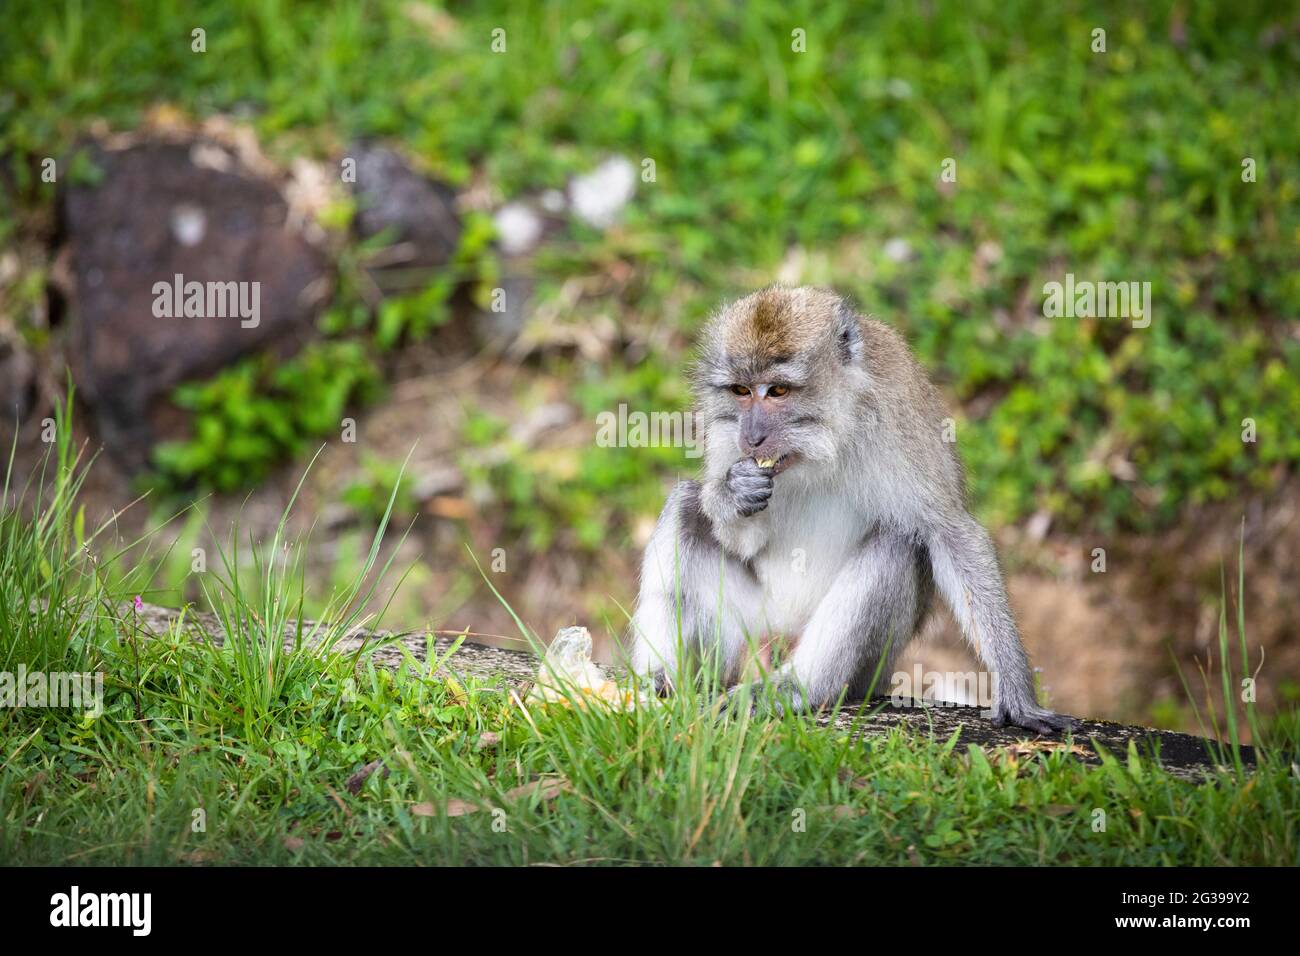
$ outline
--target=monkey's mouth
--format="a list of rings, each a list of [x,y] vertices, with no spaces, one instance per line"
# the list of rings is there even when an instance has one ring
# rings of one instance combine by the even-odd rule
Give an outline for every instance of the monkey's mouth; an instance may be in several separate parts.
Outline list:
[[[784,471],[795,461],[797,457],[796,453],[791,452],[782,455],[777,458],[755,457],[754,461],[760,468],[771,471],[774,476]]]

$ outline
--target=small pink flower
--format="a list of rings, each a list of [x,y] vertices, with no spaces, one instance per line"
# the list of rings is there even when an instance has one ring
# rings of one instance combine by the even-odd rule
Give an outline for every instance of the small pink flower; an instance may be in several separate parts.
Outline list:
[[[136,595],[134,599],[134,610],[138,613],[143,611],[143,602],[140,596]]]

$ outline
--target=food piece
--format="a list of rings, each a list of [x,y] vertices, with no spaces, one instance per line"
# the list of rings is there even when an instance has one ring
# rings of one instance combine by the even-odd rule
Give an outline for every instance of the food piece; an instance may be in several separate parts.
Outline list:
[[[586,628],[574,626],[561,629],[549,646],[539,668],[536,681],[527,698],[528,703],[586,707],[588,701],[597,700],[615,709],[629,710],[656,702],[656,697],[643,695],[608,678],[592,660],[592,640]]]

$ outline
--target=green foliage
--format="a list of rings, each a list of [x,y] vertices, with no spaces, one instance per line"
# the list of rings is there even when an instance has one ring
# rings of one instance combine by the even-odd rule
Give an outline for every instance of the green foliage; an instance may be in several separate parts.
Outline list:
[[[450,679],[408,653],[396,672],[377,666],[371,656],[289,650],[266,672],[261,656],[241,664],[240,653],[169,632],[140,641],[139,717],[130,644],[107,641],[105,711],[97,717],[56,710],[0,710],[0,733],[17,743],[0,768],[0,854],[14,864],[509,865],[608,862],[698,865],[1296,865],[1300,860],[1300,795],[1285,759],[1268,759],[1250,775],[1223,768],[1205,782],[1183,781],[1133,753],[1104,756],[1101,767],[1089,767],[1059,750],[1023,760],[900,729],[875,738],[830,731],[798,718],[718,720],[693,692],[628,714],[561,706],[520,710],[495,682]],[[350,792],[345,782],[376,761],[384,761]],[[498,808],[505,811],[510,839],[492,829]],[[552,798],[534,792],[547,783],[558,786]],[[194,828],[195,808],[204,809],[204,827]],[[1100,809],[1106,829],[1093,829]]]
[[[454,288],[452,278],[446,274],[431,282],[423,292],[411,295],[386,299],[378,308],[375,320],[374,336],[376,345],[383,351],[391,350],[403,336],[422,338],[433,328],[446,322],[449,316],[446,307],[447,300]]]
[[[577,382],[573,392],[585,422],[591,423],[592,440],[578,448],[528,448],[509,434],[507,422],[487,412],[470,412],[462,431],[463,448],[458,462],[474,496],[502,502],[506,530],[526,541],[531,550],[543,551],[557,544],[597,553],[609,544],[612,535],[626,534],[628,517],[654,512],[662,502],[661,474],[673,470],[686,474],[696,467],[683,448],[666,445],[639,448],[603,447],[596,443],[596,416],[606,413],[617,416],[619,404],[626,404],[629,411],[685,411],[688,401],[681,379],[658,364],[647,362],[634,367],[595,368],[557,361],[555,375]]]
[[[392,516],[402,518],[415,517],[419,506],[414,495],[414,479],[404,471],[403,462],[391,461],[363,452],[360,476],[346,487],[341,494],[341,501],[371,524],[377,524],[388,508],[390,498],[392,502]]]
[[[307,451],[313,442],[338,433],[349,401],[374,397],[380,381],[376,366],[361,344],[354,341],[327,341],[310,345],[293,358],[278,364],[266,355],[242,361],[206,381],[180,386],[174,396],[176,403],[193,414],[192,435],[187,440],[162,444],[155,449],[155,466],[164,482],[207,485],[220,490],[234,490],[258,483],[276,463]]]
[[[71,445],[71,392],[67,403],[56,408],[55,443],[49,447],[36,487],[19,488],[13,485],[14,447],[6,452],[4,480],[0,488],[0,672],[12,673],[20,662],[38,670],[76,670],[93,658],[95,638],[100,625],[93,595],[88,598],[85,580],[95,572],[83,549],[92,536],[87,534],[84,508],[79,507],[75,498],[87,472]],[[45,607],[45,613],[33,614],[33,607]],[[36,518],[28,517],[28,509],[37,509]]]
[[[491,221],[480,215],[468,216],[453,260],[421,289],[387,297],[372,311],[357,292],[364,249],[348,249],[340,259],[338,295],[318,321],[324,339],[281,363],[263,355],[241,360],[211,379],[181,385],[172,396],[177,405],[193,413],[190,438],[157,446],[153,458],[157,485],[170,489],[195,486],[230,491],[255,485],[274,467],[305,451],[313,442],[337,433],[345,408],[375,400],[380,393],[380,355],[405,342],[422,339],[451,319],[449,299],[462,280],[484,281],[494,275],[495,259],[486,248],[491,239]],[[355,488],[349,491],[360,510],[373,518],[387,497]],[[338,222],[347,223],[346,210]]]
[[[456,649],[426,635],[423,661],[402,644],[347,642],[360,629],[375,628],[385,612],[366,613],[389,566],[378,555],[398,494],[392,491],[363,561],[328,599],[318,624],[303,625],[304,559],[311,542],[287,535],[292,499],[269,542],[250,542],[251,560],[243,560],[238,526],[203,581],[203,604],[217,615],[222,641],[201,616],[153,631],[105,585],[119,559],[83,528],[76,494],[81,479],[60,414],[54,481],[29,510],[0,510],[0,669],[93,671],[103,675],[103,708],[0,707],[0,739],[11,742],[0,765],[0,858],[11,864],[457,864],[617,861],[692,864],[1295,865],[1300,862],[1300,794],[1293,777],[1294,714],[1263,739],[1249,704],[1243,720],[1266,743],[1253,770],[1242,764],[1227,614],[1221,618],[1220,650],[1226,743],[1207,782],[1182,780],[1131,750],[1091,768],[1061,749],[1024,760],[897,728],[881,738],[836,730],[790,713],[778,718],[714,712],[703,688],[682,680],[676,696],[619,713],[577,704],[521,707],[498,683],[447,677]],[[402,664],[392,671],[371,656],[378,646],[398,648]],[[1244,652],[1244,620],[1239,609],[1233,627]],[[506,808],[510,840],[493,827]],[[499,429],[476,424],[490,440]]]
[[[464,184],[477,169],[505,196],[557,187],[610,152],[655,161],[655,182],[643,182],[622,226],[606,236],[578,227],[537,259],[543,291],[617,259],[633,264],[637,276],[619,304],[652,318],[668,303],[688,330],[719,298],[768,280],[795,249],[805,255],[805,277],[853,293],[865,309],[900,327],[969,413],[958,433],[979,507],[995,522],[1050,508],[1062,525],[1142,528],[1169,521],[1181,506],[1272,485],[1300,459],[1300,346],[1293,332],[1300,305],[1296,37],[1271,3],[1072,5],[946,0],[923,10],[904,5],[763,2],[666,6],[626,3],[482,4],[456,9],[446,31],[414,23],[406,0],[297,5],[254,2],[194,4],[12,1],[7,16],[34,26],[0,36],[0,151],[19,165],[70,143],[90,115],[125,124],[160,97],[201,113],[249,106],[265,139],[308,131],[397,138],[449,181]],[[1082,279],[1151,281],[1155,317],[1147,330],[1121,320],[1044,319],[1041,287],[1069,272]],[[392,305],[381,322],[385,342],[426,317]],[[185,38],[197,20],[207,24],[208,54],[192,55]],[[887,241],[908,240],[913,254],[899,262],[883,254]],[[491,28],[506,29],[508,53],[490,52]],[[1092,52],[1092,29],[1106,25],[1107,52]],[[957,160],[957,182],[938,181],[944,159]],[[1243,418],[1255,420],[1258,442],[1242,443]],[[794,24],[806,32],[806,53],[791,50]],[[1242,182],[1243,158],[1257,162],[1257,182]]]

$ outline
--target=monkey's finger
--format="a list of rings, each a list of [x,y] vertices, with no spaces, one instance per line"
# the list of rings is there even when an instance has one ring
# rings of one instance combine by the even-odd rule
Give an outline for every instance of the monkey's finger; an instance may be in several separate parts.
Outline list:
[[[1031,730],[1040,735],[1054,736],[1059,732],[1045,720],[1032,716],[1022,716],[1015,721],[1016,725],[1024,729]]]
[[[1059,732],[1072,732],[1078,729],[1080,722],[1066,715],[1052,714],[1044,716],[1043,720]]]
[[[1078,723],[1072,718],[1050,712],[1044,711],[1025,718],[1021,724],[1040,733],[1051,734],[1074,731]]]

